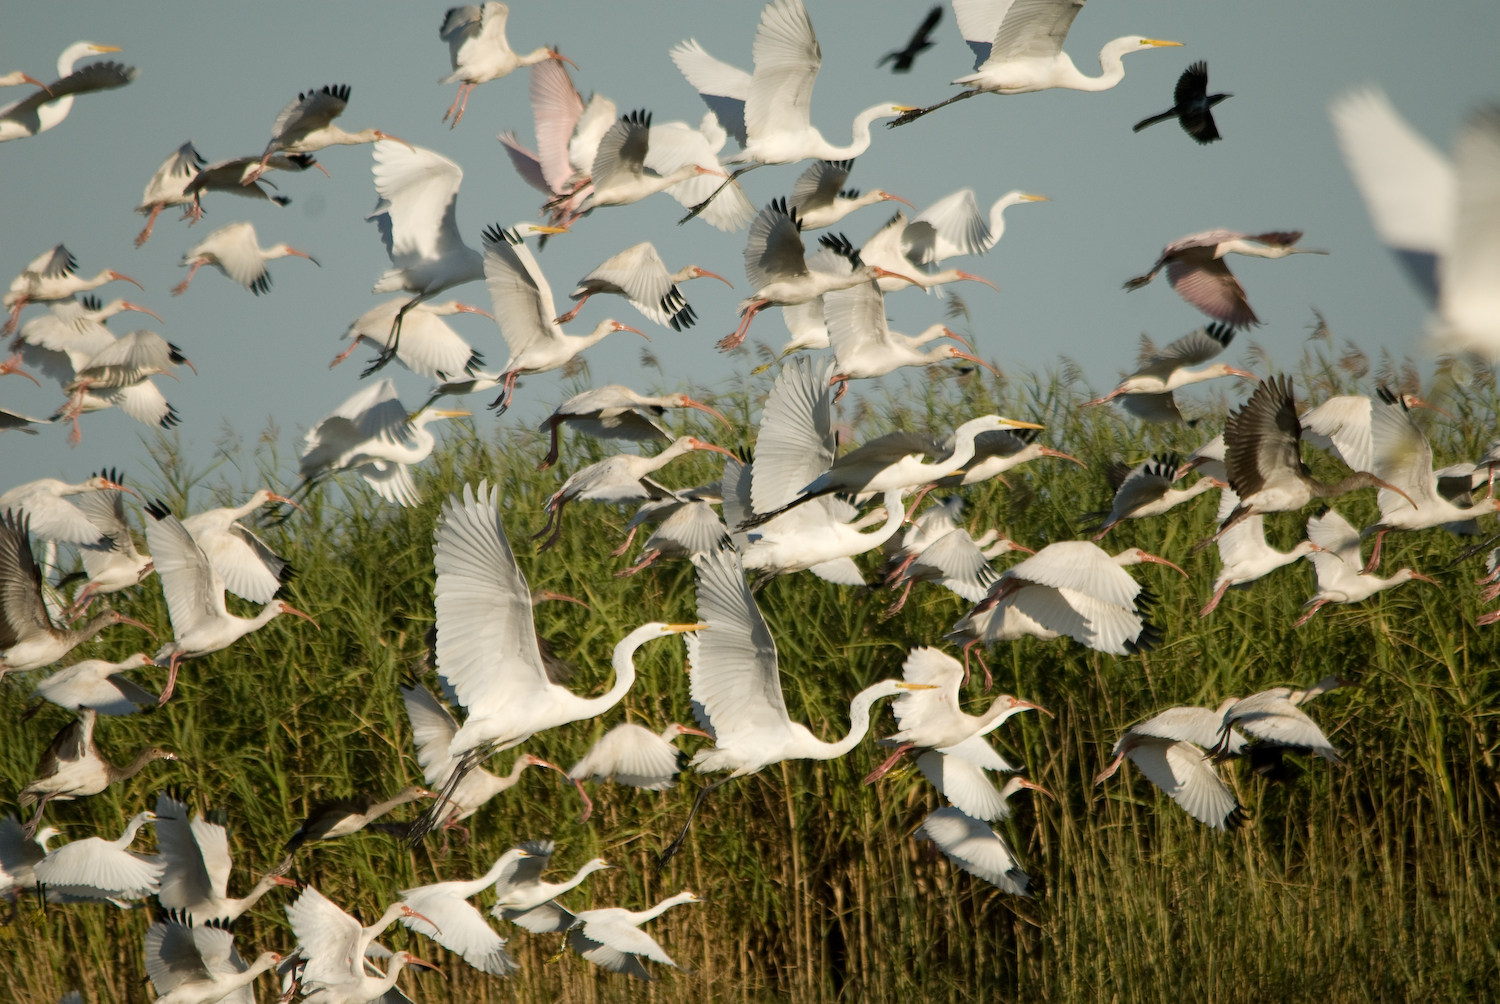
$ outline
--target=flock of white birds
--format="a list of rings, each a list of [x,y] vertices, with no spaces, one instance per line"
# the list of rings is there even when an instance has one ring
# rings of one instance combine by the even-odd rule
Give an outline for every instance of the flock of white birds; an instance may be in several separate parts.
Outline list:
[[[962,98],[1063,88],[1098,92],[1122,81],[1125,55],[1181,44],[1131,35],[1104,45],[1097,78],[1080,73],[1062,47],[1083,0],[952,0],[957,24],[977,59],[958,96],[926,109],[880,103],[855,117],[848,146],[830,144],[811,123],[810,98],[822,56],[803,0],[771,0],[761,14],[750,73],[685,40],[669,55],[710,109],[696,128],[579,94],[556,49],[517,53],[506,41],[504,3],[452,8],[441,23],[459,90],[445,117],[458,126],[476,87],[529,66],[536,149],[509,132],[500,137],[519,174],[545,195],[541,222],[487,227],[475,251],[455,215],[460,166],[379,130],[342,131],[347,85],[301,93],[277,116],[263,152],[208,165],[189,142],[171,153],[144,189],[142,245],[167,208],[196,223],[206,195],[279,201],[265,175],[320,167],[313,156],[331,145],[374,144],[375,219],[392,263],[373,291],[400,294],[356,318],[344,337],[377,351],[366,376],[393,361],[436,382],[431,398],[413,413],[383,378],[348,399],[306,435],[299,490],[180,518],[159,501],[144,506],[145,554],[136,547],[123,477],[109,470],[76,485],[45,478],[0,493],[0,675],[39,672],[109,627],[152,628],[94,602],[157,576],[169,607],[173,640],[119,663],[79,660],[34,684],[36,697],[77,713],[46,750],[19,803],[30,817],[0,819],[0,890],[13,899],[32,890],[54,903],[157,901],[162,913],[145,936],[146,969],[161,1002],[253,1001],[256,976],[275,967],[285,994],[324,1004],[406,1000],[395,986],[403,967],[433,964],[374,940],[397,921],[496,977],[516,969],[502,936],[469,900],[493,886],[491,919],[553,934],[597,966],[649,980],[645,962],[676,964],[641,925],[696,896],[686,890],[645,910],[572,908],[559,900],[608,862],[587,861],[565,882],[543,881],[554,844],[531,840],[506,850],[482,876],[403,890],[368,928],[309,886],[285,907],[295,948],[243,960],[229,925],[285,878],[299,849],[375,826],[414,842],[455,829],[534,765],[567,774],[591,812],[586,780],[660,791],[676,783],[682,735],[709,740],[689,761],[698,773],[729,772],[703,789],[658,868],[677,851],[710,790],[784,760],[841,758],[862,742],[884,697],[900,726],[872,783],[908,754],[947,801],[917,831],[969,874],[1020,896],[1030,881],[1008,841],[991,826],[1023,788],[1042,792],[984,738],[1035,703],[1001,694],[977,717],[961,710],[975,650],[1031,635],[1124,656],[1156,644],[1148,591],[1126,568],[1173,561],[1132,548],[1113,555],[1082,539],[1031,550],[996,533],[965,530],[958,491],[918,514],[929,492],[982,483],[1035,459],[1079,460],[1039,440],[1037,423],[988,414],[962,423],[945,438],[893,432],[840,454],[832,408],[853,381],[950,360],[985,367],[938,323],[912,338],[888,328],[885,297],[983,278],[942,263],[987,252],[1003,236],[1005,209],[1044,197],[1012,191],[983,212],[970,189],[889,221],[861,246],[829,233],[810,256],[802,236],[897,195],[843,187],[878,122],[897,127]],[[533,625],[533,604],[573,598],[529,589],[506,536],[497,490],[483,483],[447,500],[435,529],[435,668],[446,704],[416,680],[402,690],[425,783],[384,800],[322,803],[286,843],[287,859],[240,900],[228,896],[232,860],[222,810],[206,814],[169,789],[113,838],[86,837],[48,848],[59,831],[42,823],[50,803],[91,796],[177,754],[154,747],[117,766],[94,743],[98,719],[165,704],[186,661],[229,648],[282,613],[313,620],[276,597],[291,568],[246,522],[345,471],[397,506],[420,500],[412,472],[435,448],[431,422],[469,412],[434,407],[440,399],[498,389],[492,408],[505,412],[523,376],[562,368],[604,337],[638,329],[607,317],[582,336],[563,331],[595,296],[621,297],[648,322],[681,331],[698,320],[680,285],[713,274],[691,263],[674,271],[649,242],[620,251],[576,283],[564,314],[527,240],[569,233],[594,210],[646,202],[660,192],[725,233],[748,227],[741,323],[720,347],[740,345],[759,311],[780,306],[792,339],[761,412],[753,463],[697,436],[672,437],[659,421],[666,409],[692,408],[730,425],[712,406],[682,394],[650,396],[613,384],[565,400],[542,425],[552,442],[541,468],[559,462],[561,427],[602,439],[664,444],[653,456],[625,452],[571,473],[547,503],[544,551],[561,537],[567,502],[641,503],[617,556],[647,535],[625,576],[672,558],[695,565],[697,622],[644,624],[614,646],[614,685],[593,699],[563,687]],[[1300,232],[1211,230],[1172,242],[1132,290],[1158,275],[1213,322],[1156,352],[1105,398],[1144,421],[1181,422],[1175,390],[1218,377],[1257,383],[1221,433],[1185,460],[1162,456],[1108,472],[1117,493],[1094,538],[1218,490],[1221,571],[1203,617],[1226,595],[1305,557],[1318,577],[1301,623],[1329,603],[1354,603],[1423,574],[1375,574],[1385,533],[1465,528],[1500,505],[1489,491],[1500,452],[1437,471],[1410,396],[1338,397],[1301,411],[1291,383],[1211,361],[1257,318],[1225,255],[1282,258],[1299,252]],[[1449,159],[1429,147],[1377,91],[1356,91],[1332,106],[1336,134],[1377,227],[1432,302],[1434,334],[1456,350],[1500,356],[1500,109],[1476,114]],[[852,698],[848,735],[828,743],[788,714],[776,649],[751,587],[803,570],[842,586],[866,584],[854,556],[884,546],[896,611],[918,582],[940,585],[974,604],[946,636],[963,660],[929,646],[912,650],[899,678],[878,681]],[[81,416],[114,408],[148,425],[171,426],[177,415],[152,379],[191,364],[181,349],[149,329],[116,336],[104,322],[142,305],[89,292],[130,277],[108,268],[86,277],[61,243],[32,260],[4,294],[12,352],[0,372],[57,381],[65,401],[47,420],[0,410],[0,432],[64,423],[77,443]],[[1331,677],[1302,690],[1282,686],[1211,708],[1171,707],[1121,735],[1101,783],[1127,758],[1195,820],[1222,832],[1245,817],[1218,764],[1238,756],[1275,778],[1287,752],[1340,758],[1304,707],[1344,681]],[[618,725],[569,770],[523,752],[502,777],[482,765],[540,732],[605,715],[632,689],[637,648],[679,635],[686,643],[696,727]],[[63,124],[75,97],[130,84],[134,68],[80,59],[118,49],[83,41],[64,50],[52,83],[12,72],[0,84],[39,89],[0,111],[0,140],[22,139]],[[249,221],[218,228],[186,252],[180,296],[205,266],[259,295],[271,291],[269,261],[310,255],[280,242],[265,249]],[[1374,487],[1381,520],[1361,532],[1331,508],[1307,521],[1307,538],[1287,553],[1267,545],[1262,517]],[[1171,109],[1136,126],[1175,119],[1197,143],[1218,141],[1206,63],[1184,71]],[[813,160],[785,196],[756,211],[735,180],[749,169]],[[442,318],[464,311],[493,317],[511,354],[496,372]],[[708,485],[667,488],[656,474],[691,450],[724,454],[723,478]],[[1301,463],[1304,440],[1344,462],[1351,474],[1330,485]],[[928,47],[943,10],[935,7],[906,48],[885,57],[901,73]],[[489,289],[490,311],[438,296],[477,280]],[[427,798],[431,804],[410,824],[381,820],[396,807]],[[159,694],[125,675],[149,666],[168,670]],[[229,613],[225,591],[263,606],[252,619]],[[156,854],[129,849],[145,825],[156,827]],[[61,548],[76,550],[82,570],[59,577]],[[1002,571],[992,561],[1013,550],[1029,556]]]

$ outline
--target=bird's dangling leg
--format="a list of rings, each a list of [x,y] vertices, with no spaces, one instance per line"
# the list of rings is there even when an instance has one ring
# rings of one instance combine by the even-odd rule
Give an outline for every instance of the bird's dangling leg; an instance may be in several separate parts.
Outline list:
[[[586,302],[591,297],[592,293],[585,293],[578,301],[571,310],[566,313],[555,318],[554,323],[561,325],[569,323],[574,320],[581,309]]]
[[[872,784],[888,773],[905,754],[915,747],[912,743],[903,743],[893,752],[889,758],[867,776],[864,780],[864,784]]]
[[[398,352],[402,327],[406,314],[428,298],[424,294],[413,297],[397,311],[387,338],[387,343],[375,360],[361,373],[361,380],[380,370],[396,357]]]
[[[638,563],[615,573],[615,577],[631,577],[656,562],[663,555],[660,549],[652,549],[646,553]]]
[[[172,296],[179,296],[185,293],[196,273],[204,263],[202,260],[196,260],[192,265],[188,275],[183,282],[172,288],[171,293]]]
[[[163,706],[172,695],[174,690],[180,663],[180,653],[174,653],[169,660],[169,676],[165,687],[158,700],[157,707]]]
[[[1294,627],[1299,627],[1303,625],[1308,621],[1325,605],[1331,601],[1324,599],[1313,603],[1307,611],[1298,620],[1294,622]]]
[[[503,415],[508,408],[514,391],[514,386],[521,371],[513,370],[504,375],[504,380],[501,394],[488,406],[496,411],[497,416]]]
[[[452,104],[442,117],[442,121],[446,121],[458,111],[460,102],[466,91],[468,84],[461,82]],[[455,118],[454,125],[458,122]]]
[[[10,316],[3,329],[0,329],[0,334],[11,334],[15,329],[21,312],[30,302],[29,298],[23,296],[11,309]]]
[[[629,531],[625,540],[620,546],[611,552],[611,557],[618,557],[626,553],[629,549],[639,527],[632,527]]]
[[[361,339],[356,337],[352,344],[345,350],[338,355],[330,362],[329,367],[331,369],[343,362],[357,349],[360,343]]]
[[[655,874],[659,874],[670,860],[678,851],[689,833],[693,820],[710,792],[732,780],[734,775],[730,774],[702,787],[695,798],[683,828],[678,835],[660,855],[655,868]]]
[[[712,201],[729,185],[737,183],[738,178],[747,172],[764,165],[756,162],[732,172],[722,184],[704,200],[691,208],[689,212],[677,222],[679,226],[684,224],[705,210]]]
[[[742,344],[746,337],[751,323],[756,315],[771,304],[766,300],[758,300],[751,303],[746,309],[742,320],[736,331],[718,342],[716,347],[723,351],[727,351],[737,347]]]
[[[1361,574],[1369,574],[1373,572],[1378,565],[1380,556],[1383,538],[1387,531],[1383,528],[1376,531],[1374,546],[1370,557],[1365,567],[1362,569]]]
[[[47,805],[53,797],[53,793],[47,793],[40,796],[36,811],[23,829],[23,838],[28,841],[33,839]]]
[[[831,378],[831,383],[838,383],[838,389],[833,399],[834,404],[839,403],[848,391],[850,378],[846,375],[842,374],[836,374]]]
[[[560,448],[560,439],[559,429],[561,422],[560,418],[554,417],[549,420],[550,445],[548,453],[537,466],[538,471],[545,470],[551,467],[558,460]]]
[[[153,206],[143,230],[137,236],[134,241],[134,246],[138,248],[143,246],[149,239],[152,234],[157,217],[161,213],[164,208],[164,204],[158,203]]]
[[[1225,580],[1216,590],[1211,599],[1199,612],[1200,618],[1206,617],[1214,611],[1226,593],[1230,583]]]
[[[887,617],[893,616],[903,608],[911,590],[914,581],[909,579],[905,582],[905,587],[899,599],[887,607],[885,613]]]

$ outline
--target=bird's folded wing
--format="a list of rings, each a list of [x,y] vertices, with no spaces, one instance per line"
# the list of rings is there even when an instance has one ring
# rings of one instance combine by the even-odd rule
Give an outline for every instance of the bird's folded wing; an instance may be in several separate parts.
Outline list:
[[[964,760],[929,750],[918,756],[917,764],[922,773],[953,805],[970,817],[981,820],[992,820],[1009,816],[1008,808],[998,789],[988,779],[982,769]]]

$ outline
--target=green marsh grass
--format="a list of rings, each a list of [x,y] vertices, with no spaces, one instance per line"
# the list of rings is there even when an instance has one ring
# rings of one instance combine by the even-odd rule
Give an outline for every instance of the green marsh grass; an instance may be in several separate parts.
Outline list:
[[[1124,524],[1103,543],[1111,550],[1137,545],[1183,563],[1191,579],[1152,565],[1136,572],[1160,599],[1153,616],[1167,640],[1148,655],[1116,660],[1064,640],[1003,645],[987,657],[998,688],[1042,703],[1058,716],[1019,715],[997,735],[1002,748],[1059,799],[1025,793],[1002,825],[1036,884],[1032,899],[1011,898],[957,870],[909,834],[940,799],[915,772],[867,788],[860,779],[883,756],[870,739],[839,763],[783,765],[715,792],[679,858],[658,878],[651,865],[684,816],[698,780],[661,794],[606,787],[589,824],[578,825],[578,798],[551,773],[535,769],[469,821],[475,839],[411,850],[376,832],[301,851],[292,874],[369,919],[408,885],[476,875],[517,840],[552,836],[560,874],[599,854],[620,867],[594,875],[567,903],[642,908],[686,886],[709,901],[672,910],[648,928],[684,968],[653,967],[661,982],[634,984],[558,952],[559,938],[504,930],[522,972],[496,980],[396,926],[382,940],[441,962],[447,978],[404,975],[401,985],[419,1002],[870,1000],[874,1001],[1235,1002],[1493,1001],[1500,997],[1500,815],[1497,633],[1477,629],[1479,562],[1447,568],[1465,542],[1438,531],[1388,537],[1383,572],[1408,564],[1440,577],[1442,588],[1410,583],[1356,607],[1329,607],[1302,630],[1290,627],[1314,582],[1306,562],[1228,596],[1208,621],[1196,617],[1218,567],[1215,551],[1189,556],[1191,543],[1212,531],[1213,498],[1163,518]],[[179,751],[187,763],[155,765],[127,784],[48,812],[69,837],[113,835],[166,784],[190,787],[198,806],[228,809],[237,893],[280,860],[279,847],[314,800],[357,794],[381,797],[420,779],[397,686],[423,658],[432,615],[432,530],[444,496],[484,477],[504,486],[506,527],[531,583],[587,600],[538,606],[538,630],[576,670],[571,686],[592,693],[608,685],[611,645],[642,621],[693,619],[691,567],[667,561],[628,580],[612,576],[633,557],[607,558],[629,513],[586,503],[569,507],[562,544],[542,556],[526,541],[561,473],[532,470],[545,445],[533,433],[455,426],[419,476],[426,502],[412,510],[387,508],[357,486],[314,493],[305,512],[266,533],[299,571],[283,594],[322,626],[284,617],[225,652],[186,664],[176,697],[161,711],[101,722],[98,737],[116,761],[153,742]],[[1033,547],[1082,535],[1084,511],[1105,507],[1104,462],[1196,447],[1218,427],[1213,413],[1196,429],[1142,427],[1105,408],[1079,409],[1088,391],[1064,373],[995,383],[938,371],[847,399],[840,417],[860,439],[892,427],[945,429],[987,410],[1045,422],[1047,439],[1090,465],[1042,460],[969,492],[966,516]],[[1220,836],[1188,818],[1129,766],[1102,787],[1091,783],[1122,729],[1170,704],[1205,703],[1283,683],[1309,684],[1331,672],[1359,682],[1321,698],[1311,712],[1347,756],[1341,767],[1312,762],[1293,784],[1270,784],[1237,765],[1228,772],[1254,822]],[[843,735],[850,695],[899,668],[909,648],[936,643],[965,605],[946,591],[919,588],[900,615],[884,620],[885,591],[838,588],[804,574],[774,580],[758,597],[778,642],[789,709],[824,737]],[[0,935],[0,1000],[49,1004],[76,987],[90,1004],[146,1001],[141,940],[151,912],[92,905],[40,908],[28,897]],[[639,682],[606,719],[548,732],[522,748],[568,765],[606,728],[626,718],[656,728],[690,718],[682,645],[663,640],[638,652]],[[132,481],[176,507],[222,504],[273,478],[282,460],[265,441],[250,451],[228,445],[217,470],[189,471],[162,440],[157,472],[132,472]],[[1480,455],[1500,415],[1493,384],[1474,380],[1440,397],[1453,419],[1425,412],[1439,465]],[[11,798],[66,715],[53,707],[21,725],[28,687],[0,689],[0,773]],[[1368,360],[1330,347],[1309,351],[1301,378],[1317,395],[1373,389]],[[687,426],[725,446],[748,446],[770,375],[715,403],[739,423],[733,435],[688,417]],[[277,889],[238,924],[240,952],[292,948]],[[152,581],[114,601],[162,632],[170,630],[159,587]],[[674,486],[713,480],[717,463],[695,454],[663,473]],[[84,653],[121,658],[150,639],[116,628]],[[1268,518],[1273,544],[1291,546],[1308,514]],[[570,441],[563,472],[607,454],[609,445]],[[1356,526],[1374,521],[1374,498],[1366,492],[1338,504]],[[1329,476],[1336,465],[1307,451],[1314,470]],[[987,704],[978,672],[968,696]],[[879,554],[858,559],[874,580]],[[1407,377],[1388,361],[1375,376]],[[883,709],[872,734],[891,731]]]

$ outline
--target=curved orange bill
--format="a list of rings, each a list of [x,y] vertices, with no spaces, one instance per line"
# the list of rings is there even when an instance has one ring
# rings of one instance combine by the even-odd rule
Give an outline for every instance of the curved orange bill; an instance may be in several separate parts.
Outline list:
[[[1016,699],[1015,706],[1033,709],[1045,714],[1049,717],[1055,718],[1054,714],[1044,707],[1029,701]]]
[[[921,285],[918,281],[906,275],[890,271],[878,266],[872,266],[873,270],[877,277],[900,279],[914,285]]]
[[[710,406],[694,399],[685,397],[684,402],[685,406],[706,412],[712,415],[718,419],[728,428],[733,428],[732,424],[722,413]]]
[[[1404,491],[1391,483],[1378,479],[1372,479],[1376,485],[1380,487],[1400,495],[1408,501],[1412,505],[1413,509],[1417,509],[1418,507],[1414,500]]]
[[[705,731],[685,726],[679,726],[679,730],[681,734],[690,735],[694,735],[709,739],[715,739],[712,735]]]
[[[1412,572],[1410,578],[1414,580],[1418,580],[1437,585],[1442,585],[1439,581],[1429,576],[1416,572]]]
[[[1187,572],[1174,563],[1162,557],[1142,552],[1142,560],[1146,562],[1157,563],[1171,568],[1179,572],[1185,578],[1189,577]]]
[[[1039,451],[1042,456],[1068,460],[1077,464],[1085,469],[1088,469],[1085,463],[1073,456],[1058,450],[1043,446]]]
[[[132,311],[145,313],[155,318],[161,323],[165,323],[161,317],[149,308],[127,301],[121,301],[121,311]]]
[[[1018,780],[1021,787],[1036,791],[1055,799],[1057,797],[1051,792],[1042,786],[1023,778],[1019,778]]]
[[[31,84],[40,88],[50,95],[54,94],[48,85],[37,79],[26,74],[22,74],[22,81]]]
[[[699,450],[706,450],[718,452],[737,461],[740,460],[732,452],[722,447],[712,444],[698,441],[692,449]]]
[[[492,320],[494,319],[492,314],[480,308],[465,304],[459,303],[453,307],[459,312],[479,314]]]
[[[711,272],[707,270],[699,268],[697,271],[697,277],[712,277],[724,282],[732,289],[734,287],[732,282],[726,278],[716,273]]]
[[[952,355],[957,358],[963,358],[971,361],[989,370],[998,377],[1002,374],[998,371],[994,366],[972,354],[961,352],[955,350]]]
[[[374,133],[379,139],[397,142],[407,146],[409,150],[415,153],[416,149],[412,144],[398,137],[380,130],[375,130]]]
[[[1226,373],[1240,378],[1254,382],[1258,382],[1260,378],[1252,372],[1236,368],[1226,367]]]
[[[900,202],[915,210],[917,207],[905,199],[892,193],[882,191],[878,193],[883,201],[895,201]]]
[[[957,274],[960,279],[980,282],[998,291],[998,286],[988,279],[966,272],[958,271]]]
[[[141,498],[136,492],[123,484],[117,482],[106,480],[106,487],[116,490],[122,491],[138,498]]]
[[[555,49],[549,49],[549,58],[565,62],[572,66],[576,70],[578,70],[577,65],[569,58],[565,56]]]
[[[295,501],[291,498],[273,493],[268,493],[268,501],[278,503],[290,505],[295,508],[301,511],[302,507]]]
[[[136,280],[126,275],[110,270],[107,273],[112,280],[119,281],[126,281],[136,285],[144,291],[144,287]]]
[[[575,603],[587,609],[591,609],[589,604],[582,600],[572,596],[555,592],[548,590],[541,590],[536,594],[539,599],[551,601],[563,601]]]
[[[317,621],[308,614],[282,602],[282,612],[302,618],[313,624],[315,628],[322,630]]]
[[[972,345],[967,339],[945,327],[943,329],[944,334],[943,336],[957,341],[964,345],[972,350]]]
[[[123,615],[117,615],[119,624],[128,624],[139,628],[149,634],[154,639],[158,638],[157,633],[149,626],[133,618]]]

